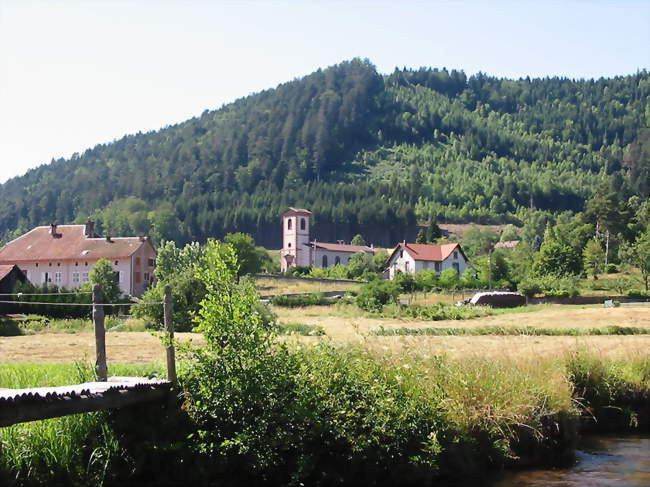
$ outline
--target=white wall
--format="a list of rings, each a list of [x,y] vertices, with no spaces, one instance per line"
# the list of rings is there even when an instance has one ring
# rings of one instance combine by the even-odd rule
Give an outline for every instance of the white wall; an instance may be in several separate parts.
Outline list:
[[[409,272],[411,273],[419,271],[416,266],[416,262],[408,253],[408,252],[402,249],[397,250],[394,254],[389,262],[389,278],[392,279],[394,278],[396,271],[400,271],[404,273]]]
[[[393,279],[396,271],[415,273],[425,269],[436,271],[435,262],[431,261],[414,260],[407,251],[400,249],[392,257],[389,263],[389,278]],[[449,257],[440,263],[440,270],[436,272],[440,273],[447,269],[454,268],[454,263],[458,264],[458,272],[460,277],[469,266],[460,251],[454,251]]]
[[[35,285],[45,284],[44,273],[48,273],[48,284],[74,289],[89,281],[88,277],[97,260],[86,259],[74,261],[42,261],[17,264],[25,272],[29,281]],[[140,296],[146,289],[149,283],[144,281],[146,277],[153,277],[153,267],[149,265],[149,259],[155,259],[155,251],[148,245],[143,245],[131,258],[121,259],[110,261],[114,271],[121,273],[119,285],[123,294],[129,294]],[[136,272],[140,272],[140,283],[135,282]],[[139,265],[135,265],[136,260],[139,256],[140,261]],[[57,273],[60,273],[60,280],[57,280]],[[78,273],[78,281],[74,274]],[[132,259],[134,263],[132,268]]]

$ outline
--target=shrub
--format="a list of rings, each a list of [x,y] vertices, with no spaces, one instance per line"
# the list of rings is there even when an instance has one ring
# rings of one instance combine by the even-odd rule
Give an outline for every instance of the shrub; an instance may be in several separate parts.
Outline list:
[[[459,282],[459,278],[458,273],[455,269],[450,268],[443,271],[440,276],[440,283],[441,287],[448,289],[452,289],[457,287]]]
[[[394,281],[374,280],[362,286],[356,298],[357,305],[361,308],[367,311],[377,311],[382,309],[387,303],[396,302],[400,292],[398,285]]]
[[[271,299],[271,303],[276,306],[287,307],[323,306],[335,304],[336,300],[334,299],[325,297],[322,293],[313,293],[308,295],[286,296],[281,296],[283,295],[276,296]]]
[[[392,280],[395,284],[401,291],[406,293],[416,291],[416,283],[413,274],[409,273],[405,273],[400,271],[396,271]]]

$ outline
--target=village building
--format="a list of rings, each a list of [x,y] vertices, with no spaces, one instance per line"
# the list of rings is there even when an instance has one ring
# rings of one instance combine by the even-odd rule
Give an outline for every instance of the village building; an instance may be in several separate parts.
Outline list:
[[[510,241],[505,241],[497,242],[494,246],[495,249],[499,248],[506,249],[512,249],[516,247],[520,242],[520,240],[508,240]]]
[[[393,279],[397,271],[405,273],[415,273],[425,269],[429,269],[434,271],[439,274],[448,269],[453,269],[461,276],[469,266],[468,261],[459,243],[454,243],[438,245],[427,244],[399,243],[391,254],[387,265],[390,279]]]
[[[374,255],[375,251],[373,247],[346,244],[342,242],[333,243],[321,242],[310,239],[310,218],[312,214],[309,210],[290,207],[282,214],[283,244],[281,252],[281,269],[283,273],[291,267],[302,266],[320,267],[324,268],[339,264],[347,264],[353,254],[363,252]]]
[[[94,222],[89,221],[84,225],[61,225],[39,226],[10,242],[0,249],[0,265],[17,265],[29,281],[35,285],[49,284],[74,289],[89,281],[90,272],[96,262],[101,259],[106,259],[112,264],[116,279],[123,294],[137,296],[141,296],[153,281],[156,256],[156,251],[148,237],[102,237],[95,233]]]
[[[14,292],[15,287],[18,282],[25,282],[26,278],[24,274],[17,265],[0,265],[0,301],[11,301],[13,296],[9,296]],[[5,314],[11,305],[4,303],[0,303],[0,314]]]

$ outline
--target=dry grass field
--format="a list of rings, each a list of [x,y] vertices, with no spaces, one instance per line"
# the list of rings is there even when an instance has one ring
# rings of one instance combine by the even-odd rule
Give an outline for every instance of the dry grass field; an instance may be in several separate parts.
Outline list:
[[[380,327],[439,327],[524,326],[551,328],[601,328],[612,325],[619,326],[650,327],[650,313],[647,308],[611,308],[551,305],[532,306],[525,312],[505,314],[460,321],[422,321],[363,316],[355,306],[335,306],[276,309],[280,322],[319,325],[326,331],[326,337],[288,337],[289,342],[307,343],[324,339],[339,343],[360,343],[379,353],[389,353],[428,356],[443,354],[454,356],[485,356],[521,359],[525,358],[554,356],[582,347],[602,355],[631,356],[650,353],[650,335],[608,336],[372,336],[370,330]],[[90,331],[70,334],[41,334],[11,337],[0,337],[0,362],[53,362],[94,361],[94,336]],[[164,361],[164,350],[158,337],[148,332],[109,332],[107,336],[107,353],[109,362],[132,363],[139,364]],[[177,333],[178,340],[201,344],[202,336],[190,333]]]

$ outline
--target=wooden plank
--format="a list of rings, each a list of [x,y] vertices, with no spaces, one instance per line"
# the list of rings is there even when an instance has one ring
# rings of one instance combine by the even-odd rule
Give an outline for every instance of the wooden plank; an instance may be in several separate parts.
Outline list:
[[[18,423],[102,410],[119,408],[145,402],[164,400],[170,395],[171,383],[167,381],[138,378],[121,378],[113,378],[107,382],[91,382],[77,385],[26,389],[0,389],[0,426],[8,426]]]

